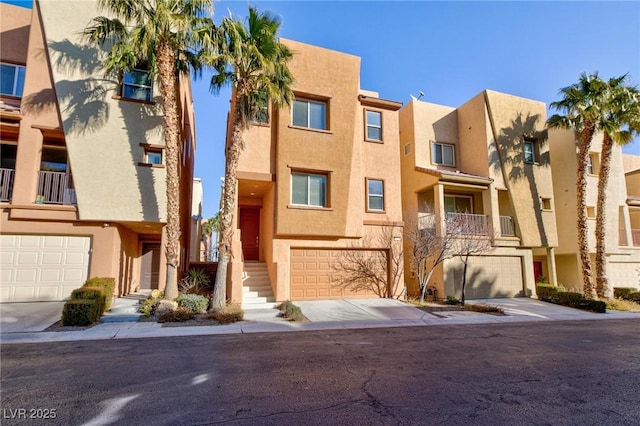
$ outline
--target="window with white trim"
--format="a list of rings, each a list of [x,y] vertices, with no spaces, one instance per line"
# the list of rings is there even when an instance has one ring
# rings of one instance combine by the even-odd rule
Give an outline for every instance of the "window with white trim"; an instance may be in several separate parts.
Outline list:
[[[293,126],[322,130],[327,130],[327,125],[326,114],[327,106],[326,102],[308,100],[304,99],[296,99],[293,101],[292,114],[292,122]]]
[[[384,211],[384,182],[381,180],[367,179],[367,211]]]
[[[155,165],[162,165],[162,150],[156,149],[151,149],[145,148],[144,161],[145,163]]]
[[[121,96],[124,98],[146,101],[152,101],[152,79],[148,71],[143,69],[135,69],[131,71],[127,71],[123,73],[122,88]]]
[[[382,113],[378,111],[365,110],[366,128],[366,140],[381,142],[382,140]]]
[[[327,175],[296,172],[292,172],[291,177],[291,203],[295,205],[321,207],[327,207]]]
[[[432,163],[437,164],[448,166],[455,166],[455,161],[454,146],[450,144],[446,144],[434,142],[432,144]]]
[[[473,213],[473,197],[466,195],[444,195],[444,208],[446,213],[464,213],[469,214]]]
[[[8,96],[22,97],[24,85],[25,73],[26,70],[24,66],[4,63],[0,63],[0,94]]]

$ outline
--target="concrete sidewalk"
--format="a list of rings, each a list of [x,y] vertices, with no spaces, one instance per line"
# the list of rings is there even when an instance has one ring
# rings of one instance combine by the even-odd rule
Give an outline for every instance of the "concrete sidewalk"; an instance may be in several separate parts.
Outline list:
[[[161,324],[153,322],[104,322],[87,329],[74,331],[7,333],[0,334],[0,344],[118,339],[257,333],[342,329],[348,329],[469,324],[506,323],[543,321],[596,320],[630,318],[640,319],[640,313],[634,313],[610,311],[604,314],[597,314],[542,302],[533,299],[520,298],[516,299],[493,299],[468,301],[468,303],[487,303],[504,307],[506,315],[502,316],[462,311],[447,311],[435,313],[428,313],[397,300],[389,299],[352,299],[296,302],[311,322],[294,323],[260,312],[246,311],[245,321],[229,325],[205,326],[165,327]]]

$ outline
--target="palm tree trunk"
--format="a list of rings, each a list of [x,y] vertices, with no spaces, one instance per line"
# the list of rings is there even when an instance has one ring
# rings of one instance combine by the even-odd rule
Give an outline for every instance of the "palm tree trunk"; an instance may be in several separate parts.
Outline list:
[[[218,249],[219,257],[213,296],[210,303],[210,310],[220,310],[225,306],[226,302],[227,265],[232,255],[231,249],[233,236],[233,219],[236,208],[237,170],[240,154],[242,150],[242,135],[241,114],[239,102],[234,102],[234,120],[232,136],[226,147],[226,162],[225,179],[223,191],[223,203],[220,221],[220,241]]]
[[[593,277],[588,240],[588,226],[586,210],[587,182],[586,177],[590,144],[594,133],[594,123],[588,121],[580,133],[578,152],[577,179],[577,219],[578,243],[579,254],[582,270],[584,298],[591,299],[597,298],[593,281]]]
[[[162,41],[158,47],[158,57],[157,61],[161,95],[163,104],[163,127],[166,152],[165,159],[166,174],[167,206],[166,244],[165,248],[166,260],[166,274],[165,299],[172,300],[178,296],[177,277],[177,270],[179,265],[180,233],[179,169],[180,131],[177,98],[177,79],[175,67],[175,53],[168,41]]]
[[[596,290],[598,298],[606,297],[609,290],[608,285],[606,251],[606,211],[607,189],[610,170],[613,142],[609,133],[605,131],[602,144],[600,163],[597,202],[596,231]]]

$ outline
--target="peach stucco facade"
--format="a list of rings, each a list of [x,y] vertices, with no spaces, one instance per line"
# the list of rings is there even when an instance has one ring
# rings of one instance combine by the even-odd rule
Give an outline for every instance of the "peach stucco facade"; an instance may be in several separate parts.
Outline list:
[[[400,110],[400,149],[402,157],[402,198],[405,223],[420,226],[420,220],[433,215],[436,225],[443,233],[446,226],[444,218],[457,217],[478,225],[475,231],[494,237],[493,249],[472,260],[469,275],[474,278],[465,291],[466,296],[474,298],[532,295],[535,290],[535,279],[544,276],[555,282],[554,248],[559,245],[552,200],[553,189],[545,131],[546,109],[544,103],[486,90],[456,109],[414,99]],[[461,264],[454,258],[444,262],[437,270],[429,283],[437,289],[438,296],[461,296]],[[409,294],[417,294],[419,288],[414,273],[406,273],[406,280]],[[524,160],[522,143],[526,140],[535,146],[535,158]],[[405,271],[411,271],[411,256],[405,256]],[[409,242],[405,240],[405,254],[411,250]],[[543,206],[542,199],[551,201]]]
[[[166,219],[165,169],[161,162],[153,165],[147,156],[150,151],[161,157],[164,149],[162,134],[161,105],[154,85],[151,102],[137,101],[120,97],[121,83],[104,75],[101,65],[102,52],[85,44],[78,35],[92,18],[101,14],[94,1],[39,2],[35,1],[32,10],[0,3],[2,26],[1,62],[24,69],[24,85],[21,93],[1,96],[3,181],[1,226],[3,263],[2,301],[43,300],[58,300],[66,296],[72,288],[81,286],[86,277],[104,276],[117,278],[117,294],[126,294],[141,288],[162,288],[164,284],[163,230]],[[195,145],[194,118],[189,78],[181,78],[180,93],[184,166],[181,172],[181,192],[187,201],[191,198]],[[182,241],[181,270],[188,268],[191,204],[183,202],[181,206]],[[70,264],[70,254],[80,241],[85,252],[73,254],[84,259],[74,271]],[[26,265],[20,259],[30,259]]]
[[[354,56],[289,40],[282,40],[295,54],[289,66],[295,79],[294,90],[296,99],[320,103],[327,113],[323,129],[293,125],[291,108],[270,109],[268,123],[254,125],[244,135],[246,148],[241,155],[238,171],[238,206],[230,278],[230,299],[242,302],[242,276],[247,260],[247,232],[240,222],[243,210],[257,209],[259,213],[259,235],[256,241],[258,251],[253,260],[265,263],[275,300],[343,297],[345,292],[334,291],[325,280],[329,271],[321,271],[327,264],[318,257],[337,255],[341,250],[355,247],[371,250],[400,250],[403,233],[400,187],[400,160],[398,150],[398,111],[400,103],[379,98],[375,92],[360,90],[360,59]],[[297,173],[321,176],[327,186],[322,205],[299,205],[292,200],[292,175]],[[367,207],[367,182],[372,179],[382,183],[384,208],[372,210]],[[378,141],[369,140],[364,136],[367,110],[381,117],[381,135]],[[391,228],[395,238],[392,244],[382,246],[373,242],[383,228]],[[402,290],[402,279],[394,292],[398,295]],[[298,255],[310,257],[304,261],[296,261]]]

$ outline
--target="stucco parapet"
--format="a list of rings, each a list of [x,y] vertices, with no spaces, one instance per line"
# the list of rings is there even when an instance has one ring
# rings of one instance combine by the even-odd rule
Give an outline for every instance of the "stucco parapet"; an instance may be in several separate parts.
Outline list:
[[[399,110],[403,106],[402,102],[395,101],[372,97],[360,94],[358,97],[358,99],[363,106],[368,106],[386,109],[390,110],[395,111]]]

